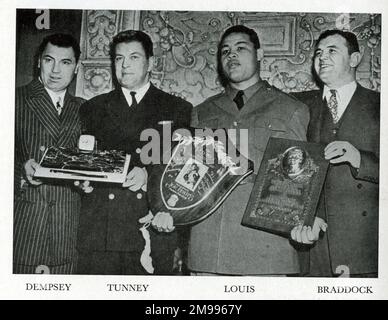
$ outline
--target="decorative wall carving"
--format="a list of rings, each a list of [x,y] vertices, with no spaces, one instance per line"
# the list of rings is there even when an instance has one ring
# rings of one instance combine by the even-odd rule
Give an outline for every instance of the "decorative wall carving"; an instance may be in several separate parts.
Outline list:
[[[131,28],[143,30],[150,35],[154,43],[155,65],[152,74],[152,82],[161,89],[186,99],[196,105],[209,97],[222,91],[223,89],[218,78],[216,55],[218,42],[224,30],[235,24],[242,23],[257,30],[261,38],[262,45],[265,51],[265,56],[261,63],[261,77],[285,92],[309,90],[314,89],[316,86],[311,74],[311,67],[315,41],[321,32],[327,29],[336,28],[352,31],[357,34],[363,55],[363,59],[358,69],[357,78],[363,86],[380,91],[381,53],[381,16],[377,14],[301,13],[221,12],[165,11],[131,11],[93,10],[84,12],[85,27],[83,33],[82,43],[87,45],[87,60],[94,63],[96,70],[91,72],[92,65],[87,65],[81,78],[83,82],[89,82],[88,86],[77,83],[80,95],[88,98],[111,88],[111,75],[107,75],[109,63],[106,50],[107,40],[120,30]]]
[[[87,58],[109,58],[109,44],[113,36],[117,33],[119,22],[121,15],[121,11],[109,10],[89,10],[85,16],[86,18],[87,33],[85,35],[87,36],[85,44],[86,44],[86,49]]]
[[[139,25],[139,12],[131,11],[107,10],[83,10],[81,38],[81,60],[80,69],[77,76],[76,95],[88,99],[102,93],[109,92],[112,88],[112,76],[111,63],[109,55],[109,45],[114,35],[120,31],[126,29],[137,29]]]
[[[282,15],[282,16],[270,14],[262,17],[254,15],[245,15],[237,18],[237,22],[253,29],[257,32],[260,40],[261,46],[264,50],[266,56],[295,56],[296,34],[296,16],[292,15]]]

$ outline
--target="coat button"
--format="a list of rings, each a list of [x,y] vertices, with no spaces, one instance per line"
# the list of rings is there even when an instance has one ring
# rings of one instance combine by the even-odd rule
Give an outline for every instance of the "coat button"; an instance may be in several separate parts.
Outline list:
[[[233,123],[233,126],[237,127],[238,125],[238,124],[235,120]]]
[[[357,188],[360,189],[361,189],[363,185],[360,183],[358,185],[357,183]]]
[[[47,149],[46,148],[45,146],[40,146],[40,151],[43,152]]]
[[[141,153],[141,149],[139,148],[137,148],[136,151],[137,154],[140,154]]]
[[[362,214],[362,216],[365,216],[363,217],[367,216],[367,211],[363,211]]]
[[[108,196],[109,199],[112,200],[116,197],[115,196],[113,193],[110,193]]]
[[[139,200],[143,198],[141,197],[143,197],[141,193],[137,193],[136,197],[138,198],[136,199],[140,199]]]

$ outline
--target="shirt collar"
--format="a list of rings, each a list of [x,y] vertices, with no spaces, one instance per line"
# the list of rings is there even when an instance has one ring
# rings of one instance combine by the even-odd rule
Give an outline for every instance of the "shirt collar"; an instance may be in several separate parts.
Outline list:
[[[65,89],[64,91],[58,92],[53,91],[44,86],[44,85],[40,78],[39,79],[39,80],[43,85],[45,89],[49,95],[54,105],[55,106],[56,106],[58,101],[60,101],[61,106],[65,105],[64,104],[64,98],[67,90]]]
[[[124,87],[121,87],[123,93],[127,101],[129,106],[132,104],[132,98],[130,94],[130,92],[134,91],[136,92],[135,96],[137,103],[141,103],[140,102],[143,98],[150,87],[150,82],[148,81],[145,85],[140,88],[136,90],[130,90]]]
[[[259,81],[247,88],[248,89],[243,90],[244,92],[244,97],[243,95],[244,103],[245,103],[262,87],[264,86],[264,82],[260,80]],[[234,99],[238,91],[241,91],[239,90],[234,88],[229,85],[225,88],[226,93],[230,98],[232,100]]]
[[[322,100],[326,99],[326,101],[329,101],[331,94],[330,90],[335,89],[336,91],[336,96],[339,103],[347,101],[349,102],[351,97],[352,97],[356,89],[357,85],[356,81],[353,81],[349,83],[342,86],[338,88],[329,88],[329,87],[325,85],[323,91]]]

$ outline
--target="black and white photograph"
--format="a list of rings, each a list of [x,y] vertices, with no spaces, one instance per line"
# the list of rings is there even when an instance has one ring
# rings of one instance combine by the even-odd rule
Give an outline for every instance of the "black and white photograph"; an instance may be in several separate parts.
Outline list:
[[[0,298],[9,299],[21,296],[25,299],[224,299],[388,299],[387,247],[387,193],[385,129],[384,92],[385,25],[388,6],[379,0],[369,3],[345,1],[340,8],[331,0],[321,6],[282,0],[232,6],[217,2],[214,7],[202,0],[193,5],[173,2],[151,4],[144,8],[124,1],[101,1],[74,2],[27,1],[3,7],[1,33],[9,52],[2,71],[1,89],[4,94],[3,112],[2,171],[4,181],[0,219],[1,246],[5,258],[0,267]],[[217,140],[216,131],[226,132],[234,147],[251,167],[239,173],[229,149],[222,149],[223,174],[234,176],[235,185],[224,183],[201,196],[207,204],[191,211],[210,210],[195,214],[203,218],[181,224],[173,208],[196,190],[207,170],[206,152],[186,157],[181,171],[175,175],[179,188],[163,207],[162,174],[177,147],[174,139],[180,130],[203,137],[203,148]],[[260,168],[276,155],[270,150],[286,150],[281,141],[291,141],[290,146],[312,144],[320,160],[319,169],[315,163],[307,182],[293,179],[291,169],[302,171],[311,155],[302,152],[296,169],[279,158],[279,168],[288,174],[277,179],[288,181],[275,185],[265,184],[271,200],[261,201],[259,213],[265,212],[268,221],[274,208],[292,222],[278,232],[250,225],[255,198],[266,179]],[[308,219],[291,220],[295,201]]]

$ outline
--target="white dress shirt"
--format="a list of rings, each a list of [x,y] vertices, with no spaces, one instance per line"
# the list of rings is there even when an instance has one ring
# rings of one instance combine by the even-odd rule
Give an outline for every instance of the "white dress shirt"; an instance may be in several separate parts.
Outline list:
[[[147,82],[144,86],[136,90],[130,90],[126,88],[122,87],[121,88],[124,95],[129,106],[133,105],[132,104],[132,98],[130,94],[130,92],[134,91],[136,92],[135,96],[137,103],[140,103],[146,93],[150,87],[150,82]]]
[[[356,81],[353,81],[339,88],[330,88],[325,85],[323,91],[323,95],[322,99],[328,101],[329,101],[332,94],[331,94],[330,90],[334,89],[335,91],[336,89],[336,96],[338,104],[337,115],[338,113],[338,119],[340,119],[344,113],[356,89],[357,85]]]

